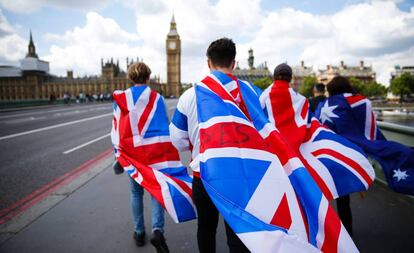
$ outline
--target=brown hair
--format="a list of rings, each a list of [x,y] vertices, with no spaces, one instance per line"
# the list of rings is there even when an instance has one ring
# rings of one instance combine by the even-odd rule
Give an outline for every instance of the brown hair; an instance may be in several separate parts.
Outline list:
[[[143,62],[139,62],[137,63],[133,63],[133,64],[129,66],[127,76],[132,82],[136,84],[139,83],[147,83],[145,82],[149,79],[151,72],[150,68],[144,63]]]
[[[346,77],[340,76],[335,76],[327,85],[327,89],[330,96],[332,96],[345,93],[350,93],[354,94],[356,93],[354,89],[351,85],[349,81]]]

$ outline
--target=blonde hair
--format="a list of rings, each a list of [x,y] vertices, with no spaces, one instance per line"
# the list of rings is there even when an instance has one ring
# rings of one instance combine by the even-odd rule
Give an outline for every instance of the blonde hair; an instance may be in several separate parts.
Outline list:
[[[134,63],[128,67],[127,77],[133,82],[136,83],[146,83],[146,82],[150,77],[151,71],[149,67],[144,63],[143,62],[139,62],[138,63]]]

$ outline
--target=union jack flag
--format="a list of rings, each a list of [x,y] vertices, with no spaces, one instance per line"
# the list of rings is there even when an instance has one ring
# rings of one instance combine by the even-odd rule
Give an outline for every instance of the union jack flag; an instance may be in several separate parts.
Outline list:
[[[372,110],[371,102],[362,95],[346,93],[329,97],[316,114],[325,125],[340,135],[346,138],[360,147],[367,154],[375,160],[379,162],[385,175],[387,182],[391,189],[401,193],[414,195],[414,150],[399,143],[386,140],[382,133],[377,127],[375,116]]]
[[[250,84],[218,71],[215,71],[195,86],[200,132],[200,175],[207,192],[226,221],[251,252],[358,252],[354,243],[317,185],[275,127],[268,121],[261,108],[258,95]]]
[[[114,115],[111,136],[116,158],[121,165],[133,179],[146,189],[167,211],[175,222],[181,222],[193,219],[197,216],[192,200],[192,179],[188,174],[186,168],[181,164],[178,152],[172,144],[169,137],[168,120],[163,99],[160,95],[146,86],[134,86],[124,91],[116,91],[113,93],[114,103]]]
[[[273,123],[293,149],[306,167],[325,195],[329,200],[355,192],[367,190],[372,183],[375,177],[375,173],[371,165],[364,152],[356,145],[325,127],[321,125],[317,119],[313,117],[309,110],[309,104],[307,99],[293,90],[286,81],[277,80],[267,89],[263,93],[260,98],[262,107],[266,109],[269,119]]]

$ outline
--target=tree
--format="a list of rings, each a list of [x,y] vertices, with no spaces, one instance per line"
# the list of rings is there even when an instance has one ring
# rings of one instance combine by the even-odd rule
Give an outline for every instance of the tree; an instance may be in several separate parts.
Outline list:
[[[300,87],[299,92],[301,94],[304,96],[309,98],[310,97],[313,95],[313,88],[317,81],[316,77],[312,76],[308,76],[304,77],[302,86]]]
[[[407,72],[405,72],[401,76],[394,78],[396,79],[391,80],[390,87],[389,87],[391,91],[394,95],[398,95],[400,98],[400,102],[401,104],[405,95],[408,95],[414,92],[414,76]]]
[[[387,88],[381,84],[374,81],[375,82],[371,82],[366,85],[363,95],[367,97],[385,97],[387,93]]]
[[[375,81],[367,83],[365,83],[358,79],[354,77],[350,77],[349,80],[352,86],[355,90],[356,92],[361,94],[367,97],[381,96],[381,97],[385,96],[387,92],[387,88],[379,83]]]
[[[272,79],[269,77],[265,77],[263,78],[257,79],[253,81],[253,84],[263,90],[264,90],[268,87],[273,83]]]
[[[348,79],[351,85],[357,93],[359,93],[363,95],[365,95],[365,93],[366,85],[360,80],[354,77],[349,77]]]

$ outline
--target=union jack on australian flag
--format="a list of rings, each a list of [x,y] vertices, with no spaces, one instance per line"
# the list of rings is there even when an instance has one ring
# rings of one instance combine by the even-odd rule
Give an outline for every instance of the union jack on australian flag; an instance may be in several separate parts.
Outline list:
[[[251,85],[221,72],[215,71],[195,86],[200,132],[200,175],[207,192],[226,221],[251,252],[358,252],[354,243],[317,185],[275,127],[268,121],[261,108],[257,93]]]
[[[262,108],[264,108],[270,120],[280,132],[304,164],[327,198],[331,199],[346,195],[350,193],[367,190],[372,183],[375,177],[375,173],[371,165],[364,152],[356,145],[325,127],[321,125],[317,119],[313,117],[309,110],[309,103],[307,99],[290,88],[288,82],[281,80],[277,80],[264,91],[260,98]]]
[[[368,155],[380,163],[389,186],[397,192],[414,195],[414,150],[399,143],[386,140],[382,133],[377,127],[375,116],[372,110],[371,103],[368,99],[361,95],[346,93],[329,97],[322,107],[317,110],[317,115],[324,124],[340,135],[343,136],[363,149]]]
[[[169,137],[168,120],[163,99],[160,95],[146,86],[134,86],[124,91],[116,91],[113,93],[114,103],[114,115],[111,136],[117,160],[133,179],[146,189],[167,211],[175,222],[182,222],[196,218],[196,214],[192,199],[192,179],[188,174],[186,168],[181,164],[178,152],[172,144]]]

